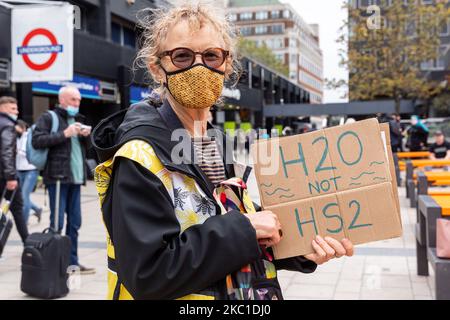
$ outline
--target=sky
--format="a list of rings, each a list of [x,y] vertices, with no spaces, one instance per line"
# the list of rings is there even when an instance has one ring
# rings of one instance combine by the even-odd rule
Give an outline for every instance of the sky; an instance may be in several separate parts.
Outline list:
[[[324,78],[329,79],[337,78],[337,80],[341,79],[348,80],[348,74],[344,67],[339,67],[339,59],[338,51],[341,46],[335,42],[339,35],[338,29],[343,25],[343,21],[347,19],[347,14],[346,10],[342,9],[343,0],[282,0],[279,2],[289,3],[300,15],[307,23],[314,24],[319,24],[320,32],[320,46],[323,52],[324,66]],[[324,103],[343,102],[347,102],[347,100],[341,98],[345,92],[344,88],[338,90],[332,89],[330,90],[325,87]]]

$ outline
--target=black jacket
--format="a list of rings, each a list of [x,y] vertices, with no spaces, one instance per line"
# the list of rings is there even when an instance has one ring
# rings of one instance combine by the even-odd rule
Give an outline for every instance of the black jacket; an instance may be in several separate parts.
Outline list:
[[[173,203],[161,180],[148,170],[131,160],[119,157],[111,175],[112,179],[107,190],[102,207],[103,219],[114,246],[115,256],[115,265],[119,279],[135,299],[174,299],[193,293],[206,290],[215,293],[216,298],[224,299],[226,295],[225,276],[260,257],[260,251],[255,232],[248,219],[239,212],[230,212],[225,215],[217,215],[207,219],[205,223],[188,228],[180,236],[180,226],[175,215]],[[128,141],[137,139],[145,141],[151,145],[163,165],[171,171],[175,171],[194,179],[216,207],[216,213],[220,210],[212,195],[213,185],[195,164],[176,164],[171,161],[171,151],[178,142],[171,141],[172,131],[181,127],[181,123],[167,104],[157,110],[156,102],[151,103],[142,103],[132,106],[129,111],[122,111],[104,120],[94,129],[92,142],[102,162],[112,158],[116,151]],[[301,257],[276,261],[276,267],[305,272],[313,272],[317,265]],[[227,176],[233,177],[232,166],[226,166]]]
[[[49,148],[47,162],[43,172],[44,184],[52,184],[56,183],[57,179],[61,179],[61,183],[68,184],[73,183],[73,178],[71,170],[71,138],[66,138],[63,131],[68,127],[68,115],[66,110],[58,107],[53,110],[57,115],[59,120],[59,127],[57,133],[51,133],[52,123],[52,117],[50,113],[46,112],[40,116],[36,123],[36,127],[33,131],[32,142],[34,148],[38,149]],[[83,137],[79,137],[83,157],[84,175],[84,182],[85,184],[87,171],[86,160],[86,144],[88,140]],[[78,114],[75,118],[76,122],[84,123],[84,116]]]
[[[390,133],[391,145],[395,147],[401,146],[403,137],[401,128],[400,123],[395,120],[390,120],[389,123],[390,129]]]
[[[416,125],[412,126],[408,129],[408,139],[407,146],[410,150],[411,151],[419,151],[424,150],[428,146],[427,141],[429,133],[424,129],[420,126]]]
[[[15,128],[16,122],[12,119],[5,113],[0,113],[0,142],[1,146],[0,165],[0,179],[8,181],[13,180],[17,180],[16,163],[16,148],[17,134]]]

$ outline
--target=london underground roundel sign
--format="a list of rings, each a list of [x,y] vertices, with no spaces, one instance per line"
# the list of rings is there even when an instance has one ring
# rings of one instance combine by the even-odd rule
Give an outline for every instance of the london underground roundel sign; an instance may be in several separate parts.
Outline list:
[[[63,45],[59,44],[54,34],[48,30],[43,28],[37,28],[28,33],[25,37],[23,41],[22,46],[17,48],[17,53],[21,55],[26,65],[31,69],[35,71],[43,71],[49,69],[55,62],[58,56],[58,54],[63,52]],[[33,59],[29,56],[34,56],[36,55],[49,55],[49,58],[43,62],[33,62]],[[36,45],[30,45],[30,42],[38,36],[42,36],[39,38],[43,39],[42,37],[46,38],[47,43]]]
[[[16,6],[12,9],[11,16],[11,81],[15,83],[46,82],[51,81],[71,81],[74,76],[73,72],[74,66],[74,6],[61,2],[62,4],[41,6]]]

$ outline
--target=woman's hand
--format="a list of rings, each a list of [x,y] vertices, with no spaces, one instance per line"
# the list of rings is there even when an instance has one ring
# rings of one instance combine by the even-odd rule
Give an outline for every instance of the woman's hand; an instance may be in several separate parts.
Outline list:
[[[269,247],[275,245],[280,242],[282,234],[281,231],[281,225],[277,216],[273,212],[269,211],[261,211],[259,212],[245,215],[250,221],[250,222],[256,231],[256,236],[260,244]]]
[[[353,245],[351,241],[347,239],[344,239],[340,242],[330,237],[323,238],[318,235],[315,240],[312,241],[312,245],[315,251],[314,253],[310,254],[304,256],[305,258],[314,262],[318,265],[320,265],[330,260],[335,258],[339,258],[343,256],[352,256],[354,253]]]

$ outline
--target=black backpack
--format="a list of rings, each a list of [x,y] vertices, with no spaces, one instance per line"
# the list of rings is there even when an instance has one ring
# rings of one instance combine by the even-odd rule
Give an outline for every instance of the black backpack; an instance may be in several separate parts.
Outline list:
[[[68,271],[70,260],[71,242],[69,238],[58,233],[56,228],[47,228],[41,233],[33,233],[26,239],[24,251],[22,255],[22,267],[21,290],[30,296],[45,299],[53,299],[63,297],[69,293],[68,280],[69,276]],[[55,214],[55,226],[59,226],[58,221],[60,186],[60,179],[57,183]]]

